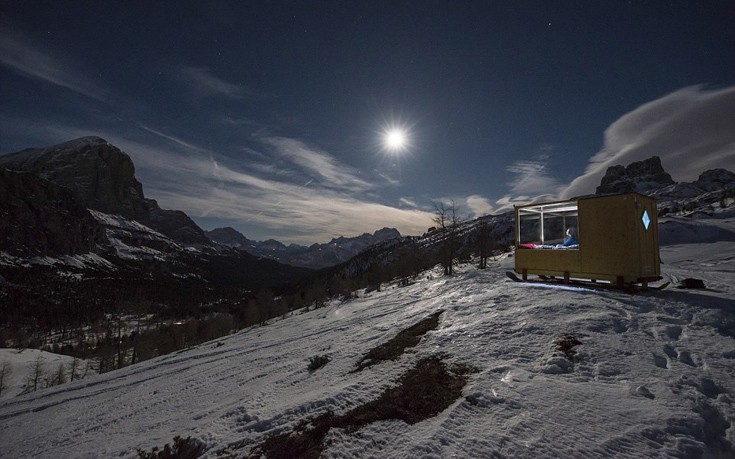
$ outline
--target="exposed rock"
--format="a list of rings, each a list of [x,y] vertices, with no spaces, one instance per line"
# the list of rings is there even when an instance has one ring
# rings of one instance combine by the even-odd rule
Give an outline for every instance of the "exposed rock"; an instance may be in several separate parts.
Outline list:
[[[735,201],[735,173],[724,169],[714,169],[703,172],[696,181],[678,183],[656,190],[652,194],[657,200],[659,211],[659,216],[670,215],[690,216],[703,215],[713,215],[715,211],[721,212],[733,205]]]
[[[72,191],[80,204],[93,209],[108,213],[120,214],[128,218],[137,218],[147,213],[147,206],[144,202],[142,184],[134,177],[135,169],[133,163],[129,156],[99,137],[85,137],[42,149],[27,149],[20,152],[0,157],[0,164],[10,169],[30,172],[42,178],[67,188]]]
[[[706,192],[716,191],[735,186],[735,173],[732,172],[725,169],[712,169],[702,173],[696,181],[691,184]]]
[[[669,174],[665,172],[658,156],[654,156],[646,160],[632,163],[626,167],[619,165],[609,167],[596,190],[596,194],[612,194],[633,192],[648,193],[652,191],[675,183]]]
[[[194,244],[209,245],[210,241],[203,230],[187,215],[182,211],[161,209],[155,200],[149,199],[145,199],[148,206],[148,213],[140,218],[141,222],[169,237],[179,242],[186,244]]]
[[[120,215],[140,222],[180,242],[187,244],[211,244],[202,230],[182,211],[172,211],[161,209],[155,200],[145,199],[142,185],[135,177],[135,167],[130,157],[118,148],[99,137],[84,137],[42,149],[28,149],[0,157],[0,164],[10,169],[29,172],[71,191],[79,203],[83,206],[106,213]]]
[[[29,173],[13,171],[0,167],[0,249],[16,256],[48,256],[81,254],[93,251],[98,243],[104,242],[105,238],[104,230],[90,214],[84,206],[80,204],[69,190]]]

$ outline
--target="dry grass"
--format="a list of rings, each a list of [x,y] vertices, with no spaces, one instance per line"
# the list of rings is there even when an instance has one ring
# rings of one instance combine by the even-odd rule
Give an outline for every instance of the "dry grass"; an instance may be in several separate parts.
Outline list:
[[[331,428],[340,428],[353,432],[370,423],[382,420],[402,420],[410,425],[435,416],[447,408],[460,396],[467,379],[467,374],[473,371],[470,367],[459,367],[449,370],[441,360],[434,358],[424,358],[400,379],[398,385],[383,392],[379,398],[359,406],[339,416],[328,412],[298,426],[296,431],[270,437],[252,452],[253,457],[264,456],[274,459],[307,458],[318,459],[324,448],[322,441]]]
[[[407,348],[414,347],[419,343],[424,334],[431,330],[436,329],[439,323],[439,316],[445,311],[441,310],[398,333],[398,335],[386,343],[382,344],[368,352],[356,365],[357,367],[353,372],[359,372],[366,368],[386,360],[395,360],[403,354]]]

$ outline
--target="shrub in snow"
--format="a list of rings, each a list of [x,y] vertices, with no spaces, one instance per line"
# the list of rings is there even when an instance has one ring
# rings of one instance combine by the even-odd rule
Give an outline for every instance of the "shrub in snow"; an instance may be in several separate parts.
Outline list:
[[[327,355],[317,355],[310,358],[310,362],[308,366],[308,371],[312,372],[326,365],[332,358]]]
[[[0,395],[2,395],[3,390],[7,388],[7,382],[9,379],[12,372],[11,366],[9,362],[4,360],[0,365]]]
[[[206,449],[206,445],[200,440],[191,437],[183,438],[176,436],[173,440],[173,445],[166,444],[160,451],[158,447],[153,447],[150,452],[139,449],[137,451],[139,458],[144,459],[195,459],[201,457],[204,453]]]

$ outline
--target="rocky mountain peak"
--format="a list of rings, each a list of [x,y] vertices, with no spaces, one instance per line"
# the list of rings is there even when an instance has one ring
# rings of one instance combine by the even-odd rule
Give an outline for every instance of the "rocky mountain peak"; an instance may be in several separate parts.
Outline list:
[[[84,207],[110,214],[120,215],[140,222],[180,242],[188,244],[210,244],[204,233],[184,212],[161,209],[154,200],[145,199],[142,185],[135,176],[135,167],[129,155],[100,137],[90,136],[76,139],[45,148],[26,149],[16,153],[0,156],[0,165],[11,170],[28,172],[38,177],[70,190],[77,202]]]
[[[20,152],[0,157],[0,164],[10,169],[29,172],[56,184],[72,190],[78,201],[83,205],[103,212],[120,214],[126,217],[136,218],[147,209],[144,203],[142,185],[135,177],[135,168],[131,159],[126,153],[99,137],[83,137],[47,148],[39,149],[27,149]]]
[[[397,238],[401,237],[400,232],[395,228],[389,228],[385,227],[381,229],[374,232],[373,237],[382,240]]]
[[[314,243],[308,247],[295,244],[286,245],[279,241],[272,239],[261,241],[250,240],[236,230],[230,227],[224,227],[205,232],[208,237],[216,243],[243,250],[255,256],[269,258],[291,265],[318,269],[338,264],[347,260],[373,245],[394,239],[401,238],[400,232],[394,228],[383,228],[376,231],[372,234],[368,233],[353,237],[340,236],[327,243]]]
[[[652,190],[658,189],[675,183],[670,175],[663,169],[660,158],[657,155],[645,160],[632,163],[626,167],[621,165],[609,167],[596,190],[596,194],[612,194],[633,192],[646,193]]]
[[[708,192],[722,189],[727,187],[731,187],[735,182],[735,173],[725,169],[713,169],[703,172],[693,184],[702,190]]]
[[[251,245],[252,242],[246,237],[232,227],[223,227],[221,228],[216,228],[209,231],[205,231],[206,236],[213,241],[226,246],[238,248],[245,248]]]

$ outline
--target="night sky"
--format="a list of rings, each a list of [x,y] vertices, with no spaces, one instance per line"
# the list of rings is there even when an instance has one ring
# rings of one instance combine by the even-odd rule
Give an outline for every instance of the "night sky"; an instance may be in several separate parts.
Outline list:
[[[704,170],[722,166],[735,171],[735,1],[288,1],[196,2],[0,1],[0,154],[47,146],[90,134],[102,137],[132,156],[147,197],[157,199],[162,207],[184,210],[205,229],[231,225],[251,239],[304,243],[323,242],[340,235],[352,236],[389,226],[408,234],[421,234],[429,227],[435,203],[454,200],[466,218],[505,211],[513,204],[593,193],[607,167],[659,155],[666,170],[678,181],[692,181]],[[388,149],[382,141],[386,130],[403,129],[408,142],[402,149]]]

